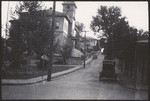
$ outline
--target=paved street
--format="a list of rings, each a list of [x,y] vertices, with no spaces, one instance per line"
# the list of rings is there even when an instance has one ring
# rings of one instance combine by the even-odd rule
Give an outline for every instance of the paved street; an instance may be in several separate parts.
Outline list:
[[[44,82],[31,85],[18,85],[12,86],[8,85],[2,86],[2,99],[113,99],[111,100],[118,99],[124,99],[128,100],[141,99],[146,100],[148,95],[146,91],[140,91],[127,88],[123,86],[119,83],[119,80],[115,81],[106,80],[102,81],[99,81],[99,71],[101,71],[102,67],[101,61],[103,60],[103,56],[100,54],[99,53],[98,59],[94,60],[89,64],[86,65],[86,68],[82,68],[76,71],[59,77],[53,78],[51,82]]]

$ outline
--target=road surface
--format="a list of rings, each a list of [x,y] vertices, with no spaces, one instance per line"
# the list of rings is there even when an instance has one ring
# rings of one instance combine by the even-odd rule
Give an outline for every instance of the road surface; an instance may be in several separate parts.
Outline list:
[[[2,99],[78,99],[76,100],[85,99],[90,99],[94,100],[98,99],[112,100],[137,100],[147,100],[148,98],[148,94],[146,91],[142,91],[130,89],[123,86],[119,83],[119,80],[115,81],[107,80],[99,81],[99,73],[102,69],[102,65],[103,55],[99,54],[98,57],[98,59],[93,60],[91,63],[86,65],[86,68],[82,68],[74,72],[58,77],[52,79],[52,81],[48,82],[44,82],[31,85],[18,85],[12,86],[8,85],[2,86]]]

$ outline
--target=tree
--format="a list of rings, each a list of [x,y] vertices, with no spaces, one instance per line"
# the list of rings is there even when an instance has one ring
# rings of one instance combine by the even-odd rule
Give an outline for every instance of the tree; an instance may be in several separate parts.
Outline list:
[[[129,33],[129,25],[127,21],[125,21],[125,17],[122,17],[122,19],[121,17],[115,25],[113,29],[113,40],[112,38],[113,42],[113,53],[114,57],[119,58],[123,51],[126,50],[130,43],[129,40],[129,36],[130,38]]]
[[[100,45],[99,45],[101,49],[105,47],[105,40],[106,42],[105,38],[101,38],[99,41]]]
[[[51,19],[47,17],[46,12],[41,10],[41,2],[37,1],[22,1],[18,3],[20,4],[16,6],[16,10],[15,11],[19,17],[19,19],[10,21],[12,22],[11,34],[11,38],[16,39],[20,39],[20,43],[21,41],[25,46],[29,47],[29,49],[33,52],[34,52],[39,55],[41,55],[43,53],[43,49],[48,46],[49,46],[50,33],[51,33],[50,27],[51,23]]]
[[[60,51],[64,61],[64,64],[66,64],[66,60],[71,56],[72,46],[68,44],[66,44],[61,47],[61,51]]]
[[[16,14],[18,14],[18,16],[19,16],[21,12],[29,12],[30,13],[41,10],[42,8],[42,2],[40,1],[20,1],[18,5],[16,5],[16,9],[15,10]]]
[[[98,33],[103,32],[101,38],[102,36],[101,40],[102,39],[101,43],[103,44],[104,50],[104,54],[105,54],[107,59],[113,59],[117,55],[114,50],[118,50],[119,53],[119,50],[120,46],[121,46],[125,44],[127,40],[129,26],[127,21],[125,21],[126,17],[121,17],[121,9],[118,7],[114,7],[114,6],[107,8],[107,6],[101,6],[98,10],[97,14],[93,19],[90,26],[93,31]],[[121,45],[119,45],[118,41],[119,42],[121,41],[123,42],[119,44]],[[123,41],[121,40],[123,37]]]
[[[77,22],[76,21],[75,26],[81,34],[81,32],[82,32],[85,27],[85,25],[83,23]]]
[[[116,24],[118,20],[121,15],[121,11],[120,8],[112,6],[113,7],[107,8],[107,6],[101,6],[97,13],[98,13],[95,17],[94,16],[92,21],[91,22],[91,26],[90,24],[91,29],[95,32],[99,32],[101,30],[103,31],[105,36],[110,37],[112,36],[112,27]]]
[[[47,14],[45,10],[41,10],[41,2],[37,1],[21,1],[16,7],[15,13],[17,14],[19,18],[17,19],[12,15],[13,20],[11,20],[10,36],[9,40],[13,40],[13,51],[14,49],[13,53],[12,60],[16,62],[16,64],[20,64],[17,62],[20,61],[21,55],[24,53],[22,52],[28,51],[28,55],[32,54],[33,53],[37,55],[38,57],[42,57],[40,56],[43,55],[44,51],[43,49],[49,46],[50,42],[51,28],[51,19],[47,17]]]
[[[149,33],[150,32],[147,31],[143,32],[142,37],[142,39],[146,40],[147,38],[147,41],[149,37]]]
[[[139,31],[138,29],[137,40],[147,40],[148,38],[149,32],[147,31],[143,31],[143,29],[140,29]]]

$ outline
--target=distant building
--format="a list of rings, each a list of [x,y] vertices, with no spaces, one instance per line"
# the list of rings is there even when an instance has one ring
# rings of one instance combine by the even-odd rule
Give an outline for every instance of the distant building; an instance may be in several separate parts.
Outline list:
[[[86,49],[89,50],[94,50],[94,49],[97,45],[98,44],[98,40],[92,37],[86,37]],[[81,46],[83,49],[85,45],[84,46],[85,42],[84,44],[85,37],[82,37]]]

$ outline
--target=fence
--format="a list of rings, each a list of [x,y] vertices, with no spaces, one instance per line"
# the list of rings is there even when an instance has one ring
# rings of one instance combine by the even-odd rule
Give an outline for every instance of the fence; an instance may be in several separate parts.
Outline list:
[[[136,45],[130,45],[128,49],[124,52],[121,59],[119,59],[119,65],[118,63],[120,71],[124,73],[126,75],[132,77],[137,83],[146,84],[147,86],[148,82],[148,41],[142,41],[144,42],[139,41]]]

